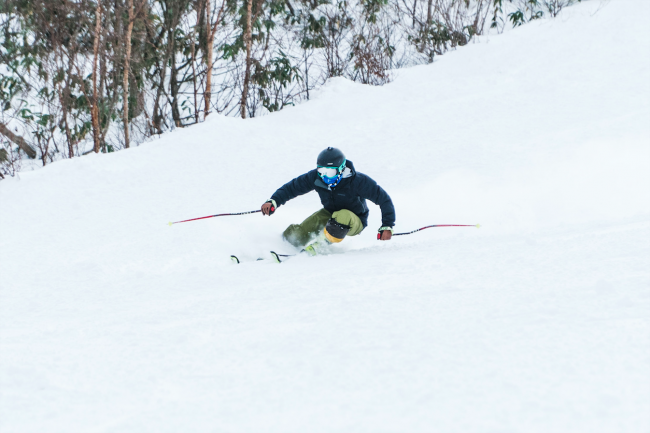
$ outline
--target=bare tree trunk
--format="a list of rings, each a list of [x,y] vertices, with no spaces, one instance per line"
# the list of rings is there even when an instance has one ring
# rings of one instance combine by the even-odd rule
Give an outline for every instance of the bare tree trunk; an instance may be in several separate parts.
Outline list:
[[[4,123],[0,122],[0,134],[4,135],[11,141],[19,146],[21,150],[25,152],[30,159],[35,159],[37,155],[36,151],[26,142],[24,138],[20,136],[13,133]]]
[[[222,14],[226,4],[225,0],[223,1],[218,13],[216,21],[212,25],[211,18],[211,0],[206,0],[206,18],[207,42],[206,51],[206,86],[204,96],[204,102],[205,106],[204,111],[204,119],[210,114],[211,94],[211,83],[213,63],[213,50],[214,38],[217,27],[221,20]]]
[[[164,62],[160,72],[160,81],[157,86],[156,94],[153,111],[152,118],[153,126],[158,134],[162,134],[162,117],[160,103],[160,97],[161,99],[166,73],[166,66]]]
[[[192,31],[191,44],[191,51],[192,73],[193,88],[194,106],[194,111],[195,123],[199,123],[199,112],[197,100],[197,91],[196,70],[195,66],[196,52],[195,45],[196,25]],[[197,11],[197,23],[199,19],[198,15],[201,11]]]
[[[69,125],[68,120],[67,106],[63,100],[62,94],[60,94],[60,98],[62,101],[62,112],[67,140],[68,144],[69,158],[74,158],[74,146],[72,142],[72,137]]]
[[[42,161],[44,167],[47,163],[47,159],[50,141],[52,137],[48,137],[46,142],[45,143],[42,155]]]
[[[72,140],[72,135],[68,121],[69,98],[68,97],[70,82],[72,76],[73,64],[73,59],[69,57],[69,63],[67,72],[63,84],[60,82],[55,84],[55,88],[58,94],[60,106],[62,111],[61,115],[64,126],[65,133],[68,146],[68,158],[74,158],[74,144]],[[58,45],[55,45],[53,50],[55,53],[55,64],[56,62],[56,57],[58,56],[62,66],[64,62],[62,53],[57,53],[58,49]]]
[[[246,66],[243,87],[240,110],[242,119],[246,119],[246,104],[250,77],[251,55],[251,33],[252,21],[251,17],[252,13],[252,0],[247,0],[247,10],[245,38],[246,50]]]
[[[410,11],[412,20],[412,28],[415,28],[416,22],[418,21],[417,18],[417,0],[414,0],[412,10]],[[429,0],[429,5],[431,2],[431,0]]]
[[[180,86],[178,82],[178,73],[176,61],[176,48],[175,44],[176,42],[174,32],[175,28],[171,27],[169,31],[170,46],[172,47],[172,53],[170,59],[171,64],[170,71],[170,93],[172,98],[171,102],[172,114],[172,118],[176,127],[183,127],[180,115],[180,111],[178,105],[178,92]]]
[[[103,49],[99,52],[99,94],[104,96],[106,87],[107,73],[107,50]],[[110,125],[111,117],[112,116],[104,114],[104,122],[103,129],[100,128],[100,138],[101,150],[103,153],[107,153],[106,136]],[[106,33],[107,29],[103,26],[101,37],[102,40],[106,41]],[[108,105],[112,111],[115,105],[115,104],[112,100]]]
[[[61,106],[65,132],[68,145],[68,154],[69,158],[74,158],[74,145],[72,141],[72,136],[69,125],[68,120],[68,102],[64,95],[67,95],[67,91],[69,83],[69,79],[65,82],[66,86],[63,90],[60,83],[57,85],[59,98]],[[72,74],[70,69],[68,72],[68,78]]]
[[[210,114],[211,93],[211,86],[213,55],[214,32],[212,32],[211,13],[211,0],[206,0],[206,40],[207,38],[206,47],[206,85],[204,93],[204,119]]]
[[[97,84],[97,68],[98,60],[99,42],[101,35],[101,16],[102,12],[101,7],[101,0],[97,0],[96,15],[95,34],[93,50],[94,57],[93,60],[93,70],[92,74],[93,88],[93,101],[91,109],[91,117],[93,130],[94,148],[94,153],[99,153],[100,149],[100,133],[98,104],[99,98]]]
[[[129,87],[128,83],[130,63],[131,47],[131,37],[134,20],[134,13],[133,0],[128,0],[128,23],[127,32],[125,36],[125,46],[126,50],[125,55],[123,82],[123,117],[125,141],[125,148],[130,148],[129,133],[129,122],[128,115],[129,106],[128,102],[129,92]]]
[[[153,115],[152,113],[153,126],[156,130],[158,134],[162,134],[162,127],[163,117],[161,111],[160,99],[163,93],[166,77],[167,63],[171,55],[172,51],[172,46],[171,41],[168,40],[164,58],[160,65],[160,81],[157,86],[156,97],[154,102]]]
[[[474,34],[478,35],[482,34],[485,19],[487,14],[485,16],[482,21],[481,18],[481,14],[484,3],[484,2],[485,1],[481,0],[477,3],[477,9],[475,19],[472,25],[474,30]],[[487,9],[489,10],[489,5]]]

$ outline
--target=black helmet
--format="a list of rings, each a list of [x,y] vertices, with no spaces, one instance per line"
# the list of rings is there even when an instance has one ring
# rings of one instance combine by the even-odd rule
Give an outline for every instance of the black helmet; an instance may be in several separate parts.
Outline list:
[[[338,168],[342,166],[346,161],[345,155],[338,148],[329,147],[324,150],[318,155],[317,162],[317,167],[327,167]]]

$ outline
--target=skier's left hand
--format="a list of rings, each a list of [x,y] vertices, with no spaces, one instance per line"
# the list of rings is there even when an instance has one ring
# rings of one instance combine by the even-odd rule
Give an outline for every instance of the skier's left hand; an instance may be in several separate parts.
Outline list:
[[[379,239],[383,241],[388,240],[390,240],[392,237],[392,231],[390,230],[383,230]]]

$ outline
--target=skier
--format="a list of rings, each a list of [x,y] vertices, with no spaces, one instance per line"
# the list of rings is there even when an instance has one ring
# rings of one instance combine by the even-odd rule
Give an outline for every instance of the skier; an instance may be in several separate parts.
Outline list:
[[[366,175],[356,172],[352,161],[347,160],[339,149],[328,147],[318,155],[316,168],[296,178],[279,188],[261,207],[263,215],[272,215],[279,206],[296,197],[314,190],[318,192],[323,208],[310,216],[300,224],[292,224],[283,233],[283,238],[298,248],[304,247],[304,251],[315,256],[321,247],[342,241],[346,235],[353,236],[360,234],[367,225],[369,211],[366,203],[367,199],[380,206],[382,213],[382,226],[379,230],[381,240],[391,240],[395,218],[395,211],[391,198],[375,181]],[[305,247],[313,237],[315,241]]]

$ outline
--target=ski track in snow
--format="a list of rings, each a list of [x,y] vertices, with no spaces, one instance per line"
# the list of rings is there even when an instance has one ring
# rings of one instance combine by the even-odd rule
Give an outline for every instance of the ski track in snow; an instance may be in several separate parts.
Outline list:
[[[650,430],[650,126],[650,29],[641,17],[650,15],[650,1],[619,0],[608,2],[587,1],[565,10],[558,19],[537,21],[446,54],[431,65],[396,71],[396,81],[379,89],[334,79],[309,102],[266,117],[244,121],[214,115],[201,125],[173,132],[136,149],[63,161],[0,183],[0,428],[1,432],[433,432],[646,432]],[[368,229],[316,258],[296,257],[280,265],[255,259],[271,251],[295,252],[278,238],[283,228],[320,208],[314,193],[284,205],[270,218],[254,214],[166,226],[167,221],[256,209],[283,183],[311,168],[318,152],[330,144],[341,148],[360,170],[377,180],[392,196],[397,210],[397,232],[432,224],[482,224],[482,228],[434,228],[381,243],[375,240],[381,212],[372,204]],[[233,266],[228,255],[237,253],[243,264]]]

